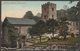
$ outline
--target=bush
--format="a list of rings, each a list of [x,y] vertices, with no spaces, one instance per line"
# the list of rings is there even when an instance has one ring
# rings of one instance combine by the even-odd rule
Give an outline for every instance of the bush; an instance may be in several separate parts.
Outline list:
[[[71,37],[73,37],[74,39],[75,36],[72,32]]]

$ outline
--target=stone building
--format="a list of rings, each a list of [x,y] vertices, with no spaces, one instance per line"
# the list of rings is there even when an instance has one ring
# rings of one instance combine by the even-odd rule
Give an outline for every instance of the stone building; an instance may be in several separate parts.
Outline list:
[[[48,2],[42,5],[42,19],[45,20],[52,19],[56,19],[57,17],[56,8],[56,4]]]
[[[69,32],[74,34],[76,38],[79,34],[79,22],[77,21],[67,21],[71,24],[67,26],[69,26],[69,31],[68,29]]]
[[[9,35],[15,32],[14,31],[15,31],[16,34],[17,34],[18,36],[26,36],[26,38],[30,38],[30,36],[28,32],[28,28],[31,28],[32,26],[33,25],[37,23],[33,19],[11,18],[10,17],[6,17],[3,23],[3,28],[2,29],[3,29],[3,36],[2,38],[4,43],[8,43],[10,45]],[[16,28],[17,31],[13,30],[13,29]],[[12,33],[10,33],[11,32],[11,30],[13,31]],[[13,26],[15,27],[13,28]],[[11,26],[10,25],[11,25]],[[11,29],[12,28],[12,29]],[[11,30],[10,29],[11,29]],[[17,32],[17,33],[16,33]],[[15,34],[14,35],[15,35]]]

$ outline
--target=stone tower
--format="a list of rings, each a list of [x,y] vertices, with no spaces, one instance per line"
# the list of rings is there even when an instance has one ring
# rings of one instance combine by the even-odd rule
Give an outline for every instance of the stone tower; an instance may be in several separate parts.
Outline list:
[[[56,4],[48,2],[42,5],[42,19],[46,21],[46,20],[51,19],[56,19],[57,17],[56,8]]]

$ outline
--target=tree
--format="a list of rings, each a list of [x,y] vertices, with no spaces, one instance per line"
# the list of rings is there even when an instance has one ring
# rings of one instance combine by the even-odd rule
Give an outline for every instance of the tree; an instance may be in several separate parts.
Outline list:
[[[68,25],[71,23],[66,22],[67,20],[68,19],[64,17],[63,19],[62,17],[59,23],[59,33],[62,37],[63,35],[65,40],[66,39],[66,35],[68,35]]]
[[[16,42],[17,44],[17,39],[18,35],[17,28],[16,29],[13,25],[9,25],[8,28],[9,28],[8,32],[9,32],[8,38],[9,36],[9,44],[10,42],[9,46],[13,48],[17,46]]]
[[[80,0],[75,7],[74,6],[72,10],[73,10],[75,11],[71,11],[75,14],[69,13],[69,14],[73,15],[73,17],[69,17],[71,18],[75,17],[73,20],[77,19],[75,20],[79,22],[76,23],[79,23],[79,35],[80,33]]]
[[[32,19],[36,21],[37,22],[42,18],[40,17],[32,15],[34,14],[30,11],[26,12],[26,13],[23,18],[23,19],[27,18],[25,19]]]
[[[24,16],[24,18],[27,18],[32,19],[34,16],[32,12],[30,11],[26,12],[26,14]]]
[[[68,14],[67,9],[59,9],[61,10],[57,10],[57,15],[58,19],[65,17],[65,16],[68,17]]]
[[[68,5],[64,5],[63,7],[65,11],[66,10],[68,9]]]
[[[77,7],[77,17],[79,22],[79,34],[80,34],[80,1],[77,3],[77,6],[76,6]],[[80,35],[79,35],[80,36]]]
[[[41,36],[45,33],[46,33],[48,29],[47,28],[46,23],[44,21],[40,20],[40,21],[36,23],[36,24],[32,26],[33,27],[29,29],[29,32],[31,36],[39,36],[40,38],[40,43],[41,41]]]
[[[8,28],[6,29],[9,31],[5,34],[7,35],[6,40],[2,39],[4,40],[2,44],[3,47],[12,47],[12,48],[17,46],[16,41],[17,43],[18,31],[17,33],[18,29],[13,26],[15,25],[13,25],[9,22],[8,22],[7,18],[6,18],[3,23],[2,26],[3,24],[2,28],[3,27],[3,31],[5,28],[4,27]],[[4,34],[4,30],[3,32]],[[4,38],[4,37],[3,36],[3,38]]]
[[[57,21],[53,19],[49,19],[49,21],[48,19],[46,23],[48,28],[48,33],[52,33],[54,36],[54,33],[58,25],[58,21]]]
[[[75,36],[72,32],[71,37],[73,37],[74,39]]]
[[[78,20],[77,19],[76,15],[77,11],[77,8],[74,6],[72,7],[69,9],[68,9],[67,13],[68,11],[68,16],[69,20],[74,21]]]

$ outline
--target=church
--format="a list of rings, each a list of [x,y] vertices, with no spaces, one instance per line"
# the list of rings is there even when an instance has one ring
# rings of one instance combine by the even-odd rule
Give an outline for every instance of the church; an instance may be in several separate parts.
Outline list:
[[[30,36],[28,32],[28,29],[32,27],[32,25],[36,24],[37,22],[36,20],[35,22],[34,18],[29,18],[28,16],[28,19],[25,15],[26,18],[16,18],[6,17],[4,21],[3,22],[2,28],[3,26],[2,31],[3,31],[2,34],[3,32],[2,38],[3,40],[3,44],[5,41],[5,44],[9,45],[13,44],[10,42],[9,35],[13,33],[10,32],[18,31],[17,32],[18,35],[15,36],[26,36],[26,38],[30,38]],[[57,19],[57,15],[56,4],[48,2],[42,5],[42,14],[40,18],[38,18],[38,21],[40,20],[44,20],[45,21],[49,19]],[[75,29],[75,33],[76,31],[78,34],[78,31],[75,27],[74,29],[74,24],[76,26],[75,22],[73,23],[70,21],[72,23],[73,27],[72,26],[68,26],[70,27],[70,30],[68,30],[74,32],[73,30]],[[14,31],[12,31],[14,30],[9,27],[11,27],[15,27]],[[73,28],[73,29],[72,30],[72,28]],[[16,46],[16,45],[15,44],[15,46]]]

